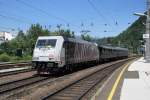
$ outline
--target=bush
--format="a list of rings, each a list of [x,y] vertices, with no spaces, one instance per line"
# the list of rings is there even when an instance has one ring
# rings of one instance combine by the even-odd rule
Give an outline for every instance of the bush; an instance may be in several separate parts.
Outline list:
[[[26,61],[31,61],[32,57],[31,55],[27,55],[23,57],[23,60]]]
[[[0,55],[4,53],[0,48]]]
[[[4,53],[0,55],[0,61],[2,62],[6,62],[10,61],[10,56],[8,54]]]
[[[31,61],[32,57],[33,56],[28,55],[21,57],[15,56],[11,56],[11,57],[10,61],[13,62],[18,62]]]
[[[12,56],[11,58],[11,62],[18,62],[22,59],[20,57],[16,56]]]

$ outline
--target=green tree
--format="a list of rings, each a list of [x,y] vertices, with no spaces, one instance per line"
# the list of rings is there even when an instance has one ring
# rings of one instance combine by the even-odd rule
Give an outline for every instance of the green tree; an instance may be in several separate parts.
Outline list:
[[[21,29],[18,33],[17,38],[24,38],[25,36],[25,35]]]
[[[85,34],[81,34],[81,39],[88,41],[92,41],[92,37],[88,34],[84,33]]]
[[[54,31],[56,32],[51,32],[50,35],[53,36],[62,36],[70,38],[75,38],[74,32],[69,30],[59,29],[61,30]]]
[[[143,23],[146,21],[146,17],[140,17],[139,19],[134,22],[131,26],[126,29],[128,30],[126,30],[121,33],[116,37],[113,39],[112,43],[116,45],[120,44],[121,46],[129,48],[130,51],[134,53],[137,53],[139,48],[140,48],[141,44],[140,40],[141,42],[141,40],[143,41],[142,35],[145,33],[145,27]]]
[[[5,42],[1,44],[0,47],[0,48],[2,52],[6,52],[10,53],[10,48],[9,50],[10,45],[9,42]]]

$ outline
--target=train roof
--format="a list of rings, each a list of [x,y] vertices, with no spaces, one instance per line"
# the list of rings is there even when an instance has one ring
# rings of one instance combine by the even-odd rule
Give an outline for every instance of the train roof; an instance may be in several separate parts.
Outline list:
[[[96,43],[90,42],[84,40],[73,38],[69,38],[61,36],[39,36],[38,39],[59,39],[63,38],[65,40],[63,41],[68,41],[78,43],[89,44],[94,45],[98,45]]]
[[[39,36],[38,39],[59,39],[63,37],[60,36]]]
[[[64,41],[68,41],[77,43],[81,43],[86,44],[95,45],[102,48],[115,50],[119,50],[128,51],[128,49],[127,48],[115,47],[103,45],[97,45],[96,43],[90,42],[84,40],[78,39],[74,38],[76,39],[72,38],[69,38],[61,36],[39,36],[38,39],[64,39]]]
[[[72,38],[68,38],[64,37],[65,42],[66,41],[69,41],[78,43],[89,44],[94,44],[95,46],[95,43],[86,41],[81,39]]]
[[[105,48],[106,49],[119,50],[128,51],[128,49],[126,48],[118,47],[114,47],[110,46],[100,45],[99,47]]]

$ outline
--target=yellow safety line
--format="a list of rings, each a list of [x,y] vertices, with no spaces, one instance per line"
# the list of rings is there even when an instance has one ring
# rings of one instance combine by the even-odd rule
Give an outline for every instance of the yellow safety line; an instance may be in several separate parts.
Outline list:
[[[124,66],[123,70],[122,70],[117,78],[117,79],[114,84],[112,89],[107,99],[108,100],[112,100],[114,94],[120,81],[123,74],[128,67],[128,66],[134,61],[130,62]]]

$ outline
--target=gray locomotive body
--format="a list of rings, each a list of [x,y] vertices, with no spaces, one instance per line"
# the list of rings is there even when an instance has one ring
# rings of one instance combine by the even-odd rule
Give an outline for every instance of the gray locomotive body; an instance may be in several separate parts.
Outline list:
[[[69,38],[65,38],[61,36],[41,36],[43,37],[39,37],[36,44],[33,54],[33,60],[32,58],[33,67],[40,73],[46,72],[49,73],[61,71],[66,70],[72,70],[72,67],[74,67],[81,64],[90,63],[95,63],[99,61],[99,51],[96,45],[96,44],[89,42],[86,41]],[[72,66],[73,65],[75,66]]]

